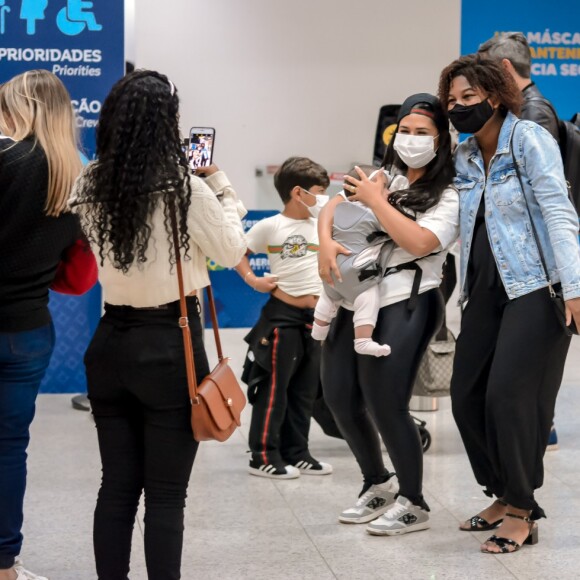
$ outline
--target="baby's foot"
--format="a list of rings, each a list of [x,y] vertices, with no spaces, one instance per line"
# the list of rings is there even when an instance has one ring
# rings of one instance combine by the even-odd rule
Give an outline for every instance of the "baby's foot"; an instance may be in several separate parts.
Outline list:
[[[391,353],[391,348],[387,345],[382,345],[374,341],[370,338],[363,338],[359,339],[354,339],[354,349],[358,354],[376,356],[376,357],[387,356]]]

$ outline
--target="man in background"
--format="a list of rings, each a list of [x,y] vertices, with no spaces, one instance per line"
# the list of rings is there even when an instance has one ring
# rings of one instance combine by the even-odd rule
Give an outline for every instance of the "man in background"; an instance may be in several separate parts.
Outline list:
[[[544,97],[531,77],[531,57],[530,48],[526,38],[521,32],[504,32],[496,35],[481,45],[478,51],[481,55],[493,60],[500,61],[505,70],[513,77],[524,98],[520,118],[536,122],[550,132],[559,144],[559,122],[554,108],[548,99]]]

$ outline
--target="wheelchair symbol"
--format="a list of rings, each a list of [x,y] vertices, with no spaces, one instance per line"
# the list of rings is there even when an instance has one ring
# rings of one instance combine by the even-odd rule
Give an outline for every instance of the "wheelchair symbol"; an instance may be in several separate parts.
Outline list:
[[[84,0],[67,0],[67,6],[59,11],[57,15],[57,25],[61,32],[69,36],[74,36],[80,34],[86,27],[90,31],[102,31],[102,25],[98,24],[92,11],[88,11],[93,8],[93,2]]]

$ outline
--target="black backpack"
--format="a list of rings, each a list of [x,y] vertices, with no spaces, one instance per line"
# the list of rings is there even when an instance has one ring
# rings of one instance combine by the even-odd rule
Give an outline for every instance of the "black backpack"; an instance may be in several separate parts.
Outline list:
[[[574,204],[577,211],[580,217],[580,113],[576,113],[570,121],[561,120],[558,116],[552,103],[547,99],[543,97],[534,97],[530,100],[540,101],[548,105],[558,121],[559,135],[559,146],[563,161],[565,175],[568,187],[569,196]]]

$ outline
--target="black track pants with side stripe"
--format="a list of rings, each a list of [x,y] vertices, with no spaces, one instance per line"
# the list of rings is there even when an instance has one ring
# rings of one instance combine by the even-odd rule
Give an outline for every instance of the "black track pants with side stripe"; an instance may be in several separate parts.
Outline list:
[[[254,402],[249,435],[249,443],[253,459],[265,464],[286,465],[309,459],[308,438],[314,402],[319,389],[320,377],[320,343],[312,339],[304,327],[291,327],[287,328],[276,328],[271,338],[272,344],[271,354],[272,371],[270,377],[259,388]]]

